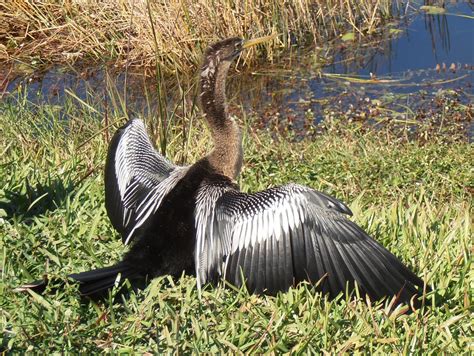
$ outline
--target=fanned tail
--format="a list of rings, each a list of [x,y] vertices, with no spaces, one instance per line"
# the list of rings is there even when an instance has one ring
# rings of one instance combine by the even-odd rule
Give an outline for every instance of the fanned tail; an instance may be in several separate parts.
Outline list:
[[[68,277],[80,283],[79,288],[81,296],[90,298],[95,300],[103,298],[107,296],[109,291],[114,287],[119,280],[121,281],[128,279],[134,286],[134,282],[138,279],[142,279],[140,273],[127,263],[121,262],[115,265],[84,272],[71,274]],[[49,281],[46,277],[45,279],[32,282],[21,286],[15,289],[15,291],[20,292],[31,290],[39,294],[44,292]]]

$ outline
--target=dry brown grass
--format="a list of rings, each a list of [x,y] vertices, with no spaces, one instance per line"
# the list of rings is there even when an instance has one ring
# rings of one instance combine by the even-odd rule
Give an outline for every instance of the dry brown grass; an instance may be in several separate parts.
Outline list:
[[[45,0],[39,1],[9,0],[0,4],[0,60],[20,59],[29,61],[33,58],[47,62],[72,62],[80,59],[91,60],[110,60],[120,68],[127,64],[144,68],[153,68],[158,62],[165,73],[186,72],[199,63],[202,47],[214,40],[231,36],[249,37],[276,34],[281,35],[271,43],[266,44],[264,53],[271,58],[275,51],[288,46],[291,38],[300,41],[312,41],[319,44],[350,29],[362,35],[373,32],[382,21],[390,16],[391,0],[297,0],[293,1],[271,0],[228,0],[224,1],[202,0]]]

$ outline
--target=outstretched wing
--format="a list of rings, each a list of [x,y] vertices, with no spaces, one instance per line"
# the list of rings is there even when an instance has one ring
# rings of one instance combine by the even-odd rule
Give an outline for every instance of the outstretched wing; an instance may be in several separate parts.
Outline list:
[[[252,194],[230,191],[222,192],[215,203],[214,214],[208,216],[205,232],[198,235],[197,249],[201,259],[195,261],[199,283],[214,282],[220,276],[238,287],[245,283],[250,292],[274,294],[305,280],[317,284],[319,289],[333,297],[341,292],[352,291],[356,282],[360,292],[374,299],[398,295],[399,301],[406,302],[423,287],[423,282],[391,253],[370,237],[359,227],[342,214],[352,214],[345,205],[336,199],[306,187],[292,184]]]
[[[132,119],[117,131],[110,142],[105,168],[105,202],[108,215],[114,227],[122,236],[124,243],[128,243],[133,236],[133,232],[157,209],[164,195],[171,190],[183,175],[185,168],[175,166],[157,152],[153,146],[150,140],[143,122],[138,119]]]

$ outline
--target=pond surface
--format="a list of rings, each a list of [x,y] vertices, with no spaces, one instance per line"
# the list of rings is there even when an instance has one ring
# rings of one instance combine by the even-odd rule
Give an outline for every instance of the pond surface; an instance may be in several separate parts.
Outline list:
[[[391,121],[415,131],[419,124],[435,126],[443,125],[443,117],[454,117],[456,121],[451,128],[457,134],[466,136],[472,142],[474,131],[472,116],[474,89],[474,5],[466,2],[450,3],[444,15],[429,15],[421,11],[405,19],[402,25],[392,31],[396,36],[372,43],[339,41],[334,47],[334,61],[320,70],[313,65],[302,65],[303,60],[286,73],[270,72],[258,74],[267,78],[262,90],[250,94],[244,102],[252,102],[251,97],[257,98],[257,112],[266,114],[265,119],[279,127],[286,116],[289,126],[305,133],[308,128],[308,120],[314,119],[314,123],[319,124],[329,118],[343,116],[350,120],[361,121],[370,125],[379,125],[381,117],[385,123]],[[466,107],[470,108],[470,116],[465,114]]]
[[[318,48],[296,49],[287,57],[259,71],[235,76],[230,82],[231,103],[242,107],[261,118],[257,125],[274,129],[293,129],[301,136],[323,124],[325,120],[342,117],[375,126],[389,122],[410,128],[415,132],[420,124],[443,125],[443,117],[455,117],[457,133],[472,140],[474,133],[472,118],[473,106],[474,88],[474,5],[469,2],[450,2],[444,14],[432,15],[417,11],[405,17],[399,26],[385,31],[381,38],[359,40],[356,33],[356,41],[340,39],[329,45],[322,45]],[[10,81],[4,90],[13,93],[21,89],[32,102],[48,102],[59,105],[72,96],[82,99],[93,97],[103,99],[110,87],[118,88],[119,95],[127,85],[127,106],[131,113],[145,112],[146,101],[144,91],[154,92],[153,85],[143,78],[125,81],[125,74],[111,75],[102,69],[72,68],[52,68],[42,73],[34,73]]]

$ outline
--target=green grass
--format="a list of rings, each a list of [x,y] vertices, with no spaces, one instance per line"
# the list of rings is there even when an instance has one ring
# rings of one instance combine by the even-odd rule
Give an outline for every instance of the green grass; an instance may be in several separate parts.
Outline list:
[[[143,292],[133,293],[125,303],[92,303],[81,301],[74,284],[45,296],[13,293],[12,288],[48,273],[62,278],[69,273],[107,265],[118,260],[125,250],[107,218],[104,204],[102,171],[111,127],[107,135],[100,114],[90,107],[67,104],[62,108],[45,105],[37,107],[21,99],[17,102],[0,102],[0,226],[1,256],[0,313],[1,347],[7,351],[62,352],[217,352],[349,352],[353,351],[403,353],[447,352],[456,353],[473,351],[473,328],[470,322],[473,284],[471,225],[473,174],[473,149],[471,144],[460,142],[445,143],[436,137],[424,144],[400,141],[386,132],[364,131],[355,125],[337,124],[324,135],[295,142],[289,138],[251,129],[252,118],[244,117],[246,162],[240,183],[243,190],[251,191],[293,181],[333,194],[348,203],[354,213],[354,220],[385,245],[428,282],[439,293],[426,307],[410,315],[397,312],[389,315],[387,306],[343,299],[328,301],[305,285],[274,297],[248,295],[245,291],[207,287],[199,299],[194,278],[187,276],[175,282],[166,277],[156,279]],[[184,138],[179,125],[169,131],[168,157],[175,160],[192,162],[208,149],[209,136],[195,116]],[[108,118],[117,121],[118,113]]]

